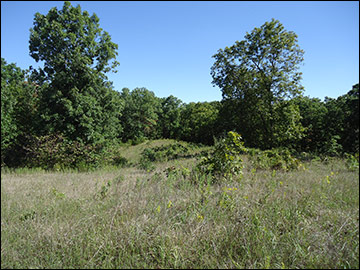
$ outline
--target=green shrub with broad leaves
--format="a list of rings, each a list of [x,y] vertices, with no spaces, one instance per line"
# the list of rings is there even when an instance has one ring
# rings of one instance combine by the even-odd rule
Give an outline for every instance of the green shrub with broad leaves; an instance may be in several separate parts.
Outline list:
[[[33,137],[28,147],[26,147],[27,153],[27,163],[29,167],[40,167],[46,169],[53,169],[74,168],[98,165],[100,158],[98,146],[90,145],[86,145],[78,141],[71,141],[58,134],[50,135],[35,137]]]
[[[176,144],[164,145],[166,146],[161,146],[150,148],[146,148],[142,151],[141,155],[141,159],[144,160],[153,162],[158,161],[166,161],[175,159],[183,157],[185,157],[190,154],[190,148],[179,143],[174,143]]]
[[[110,165],[120,167],[127,167],[132,165],[130,161],[121,155],[123,150],[115,143],[112,144],[108,145],[102,149],[101,154],[101,165]]]
[[[214,151],[203,156],[201,162],[197,165],[197,169],[202,172],[206,174],[210,174],[213,176],[215,176],[213,180],[221,178],[230,178],[234,175],[241,175],[244,167],[242,159],[240,155],[245,153],[248,151],[244,146],[241,135],[235,132],[231,131],[227,133],[227,136],[215,142]]]
[[[49,135],[32,138],[30,144],[25,149],[27,152],[27,163],[29,167],[39,167],[45,169],[63,169],[67,168],[78,169],[86,169],[95,168],[101,165],[107,165],[124,166],[129,162],[116,150],[116,147],[105,147],[104,145],[98,144],[87,145],[79,141],[72,141],[59,134],[54,135]]]
[[[138,164],[138,168],[144,170],[148,172],[154,171],[156,168],[156,167],[153,163],[153,162],[148,159],[142,157],[139,162]]]
[[[249,149],[248,153],[251,164],[253,168],[259,169],[263,169],[282,170],[287,171],[296,169],[301,168],[302,164],[299,159],[293,157],[288,149],[278,148],[274,149],[262,151],[257,149]]]
[[[167,161],[190,156],[190,150],[195,146],[189,145],[190,146],[185,146],[179,143],[154,147],[150,148],[146,148],[142,151],[140,161],[138,165],[139,168],[148,171],[153,171],[155,168],[153,162],[165,162]]]

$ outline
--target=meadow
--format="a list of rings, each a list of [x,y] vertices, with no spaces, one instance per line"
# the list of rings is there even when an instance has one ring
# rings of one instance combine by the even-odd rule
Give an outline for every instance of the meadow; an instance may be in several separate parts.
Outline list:
[[[31,169],[1,170],[1,268],[135,268],[264,268],[312,268],[327,269],[332,268],[359,269],[359,171],[348,167],[345,160],[340,158],[312,159],[303,162],[299,169],[291,171],[254,168],[247,155],[243,155],[243,175],[212,183],[210,175],[197,173],[193,169],[199,161],[201,151],[208,151],[209,147],[190,147],[190,154],[173,156],[164,160],[142,163],[141,154],[145,149],[178,143],[171,140],[156,140],[133,146],[123,146],[122,155],[130,162],[126,167],[106,167],[91,171],[62,170],[50,171]]]

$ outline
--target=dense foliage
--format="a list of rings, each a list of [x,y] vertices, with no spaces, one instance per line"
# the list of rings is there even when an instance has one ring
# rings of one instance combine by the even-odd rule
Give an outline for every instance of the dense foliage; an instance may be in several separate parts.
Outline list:
[[[119,64],[116,59],[118,45],[112,42],[109,34],[100,28],[98,17],[65,2],[62,9],[52,8],[47,15],[36,13],[29,43],[30,54],[36,62],[43,61],[43,68],[22,70],[13,63],[8,64],[5,59],[1,58],[1,165],[10,167],[35,166],[50,168],[61,167],[94,166],[101,163],[122,164],[126,163],[116,151],[115,145],[125,143],[137,144],[150,139],[166,138],[217,146],[218,160],[226,156],[220,145],[227,143],[225,137],[238,132],[244,146],[263,150],[282,147],[293,151],[327,155],[354,154],[359,153],[359,84],[354,85],[352,90],[336,99],[328,98],[324,100],[302,96],[301,73],[297,71],[305,53],[297,45],[297,34],[286,30],[279,21],[273,20],[246,34],[244,41],[237,42],[214,55],[215,62],[211,69],[214,84],[222,89],[223,101],[185,103],[173,96],[159,98],[151,91],[145,88],[115,90],[106,75]],[[213,166],[217,170],[216,160],[208,159]]]
[[[241,133],[248,144],[266,149],[287,145],[295,142],[301,138],[303,130],[300,121],[300,116],[297,106],[287,99],[300,95],[303,89],[300,83],[301,73],[297,71],[303,59],[303,52],[297,44],[297,35],[290,31],[286,31],[280,21],[274,20],[267,22],[259,28],[255,28],[251,33],[247,33],[243,41],[236,41],[234,45],[221,49],[212,57],[216,59],[211,69],[211,74],[213,78],[213,84],[218,86],[222,90],[225,106],[232,109],[230,113],[234,115],[230,121],[231,128],[235,127]],[[225,115],[230,111],[227,107]]]
[[[199,102],[195,103],[193,102],[186,104],[183,110],[182,110],[180,118],[181,120],[180,139],[194,142],[198,143],[211,144],[214,142],[214,137],[218,135],[217,124],[218,113],[220,105],[219,102],[213,101],[215,102]]]
[[[61,11],[53,7],[47,15],[35,14],[34,25],[30,30],[30,39],[29,43],[30,55],[36,62],[44,60],[44,67],[38,70],[32,70],[32,78],[40,85],[48,83],[42,90],[39,103],[41,122],[44,133],[62,133],[72,140],[91,144],[111,140],[121,128],[119,121],[120,112],[123,105],[118,95],[111,87],[111,83],[107,81],[105,73],[110,71],[118,65],[116,58],[118,45],[112,42],[109,34],[100,28],[98,17],[94,14],[90,17],[87,11],[82,12],[80,6],[72,7],[69,2],[65,2]]]
[[[124,88],[121,94],[121,96],[124,101],[124,112],[121,117],[121,122],[124,128],[121,137],[123,141],[143,142],[146,138],[152,139],[157,137],[157,133],[158,129],[157,127],[159,114],[161,113],[161,107],[160,100],[156,98],[154,93],[150,91],[145,88],[137,88],[130,92],[130,89]]]
[[[238,133],[231,131],[223,138],[216,142],[214,147],[214,151],[203,158],[201,162],[198,165],[199,170],[205,173],[210,174],[214,176],[222,176],[226,178],[241,174],[243,167],[243,161],[240,155],[247,152],[241,137]]]

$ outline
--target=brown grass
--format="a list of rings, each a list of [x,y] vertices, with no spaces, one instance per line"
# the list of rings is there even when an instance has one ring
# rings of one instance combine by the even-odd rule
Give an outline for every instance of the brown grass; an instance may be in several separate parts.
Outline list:
[[[120,169],[105,169],[87,173],[65,172],[41,172],[1,173],[1,264],[2,268],[301,268],[359,268],[359,173],[347,170],[342,160],[334,160],[327,164],[319,162],[305,163],[306,169],[293,172],[253,171],[247,162],[242,178],[207,186],[192,184],[191,178],[204,176],[174,174],[166,176],[165,169],[172,166],[180,169],[184,167],[191,169],[197,163],[195,158],[156,163],[156,170],[150,173],[133,167]],[[136,151],[140,152],[142,146],[135,146]]]

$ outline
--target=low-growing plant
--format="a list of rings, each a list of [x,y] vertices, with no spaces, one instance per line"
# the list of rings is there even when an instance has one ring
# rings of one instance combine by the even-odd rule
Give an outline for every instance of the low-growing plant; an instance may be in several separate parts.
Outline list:
[[[232,188],[224,187],[219,200],[218,200],[217,204],[220,208],[227,209],[231,211],[235,207],[234,198],[234,193],[237,192],[237,188]]]
[[[117,166],[120,167],[124,167],[130,165],[129,161],[124,157],[122,156],[119,148],[115,146],[110,146],[102,153],[104,166],[106,164]]]
[[[36,171],[32,169],[2,172],[1,178],[2,238],[2,268],[77,268],[81,269],[126,268],[172,268],[176,269],[207,268],[231,269],[236,268],[311,268],[335,268],[358,269],[359,225],[359,174],[346,169],[344,160],[336,159],[329,164],[308,162],[309,170],[303,171],[280,172],[276,170],[260,170],[250,167],[250,160],[244,157],[244,163],[249,165],[240,182],[231,181],[213,184],[214,176],[191,168],[194,159],[188,160],[183,159],[160,165],[157,171],[148,175],[134,168],[93,171],[89,173]]]
[[[128,140],[128,142],[129,144],[134,146],[145,142],[147,140],[146,137],[142,136],[141,136]]]
[[[119,175],[113,179],[114,184],[119,184],[125,180],[125,179],[124,175],[120,174],[122,175]]]
[[[179,143],[174,143],[176,144],[171,144],[162,146],[152,147],[145,148],[141,153],[141,157],[138,164],[138,168],[148,171],[152,171],[156,168],[153,162],[163,162],[189,156],[190,148]],[[191,146],[192,149],[195,146]]]
[[[32,220],[36,217],[37,214],[35,210],[30,210],[28,211],[22,215],[21,214],[20,219],[21,221]]]
[[[354,171],[359,170],[359,153],[354,154],[356,155],[350,155],[352,154],[345,153],[346,163],[345,163],[347,168],[351,171]]]
[[[107,181],[106,183],[107,184],[103,183],[100,189],[95,195],[95,199],[99,199],[102,200],[108,195],[111,185],[111,180]]]
[[[51,191],[53,195],[54,195],[56,199],[60,199],[65,198],[65,194],[61,192],[60,192],[55,188],[54,187]]]
[[[110,165],[120,167],[130,165],[127,159],[121,155],[121,149],[115,144],[107,144],[109,145],[97,144],[87,145],[80,141],[72,141],[60,134],[56,134],[30,138],[30,144],[24,147],[27,153],[27,163],[29,167],[37,167],[49,170],[53,170],[76,169],[80,171],[86,171],[103,166]]]
[[[168,167],[163,171],[165,172],[167,177],[178,176],[178,175],[180,171],[179,169],[174,166],[170,166],[172,167]]]
[[[147,159],[142,157],[140,160],[139,165],[138,163],[138,168],[144,170],[148,172],[154,171],[156,167],[153,163],[153,162]]]
[[[159,158],[156,155],[155,151],[153,149],[149,148],[145,148],[141,154],[141,160],[147,160],[153,162],[157,160]]]
[[[201,204],[206,206],[209,202],[210,198],[212,197],[213,193],[211,190],[211,185],[209,184],[201,186],[200,186],[199,190],[201,195],[201,201],[200,199]]]

